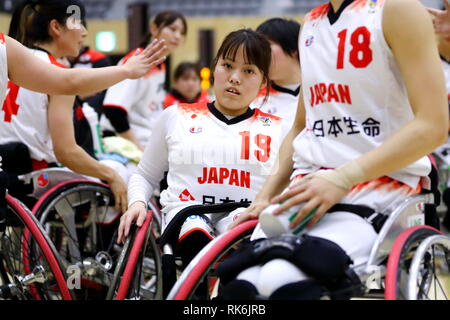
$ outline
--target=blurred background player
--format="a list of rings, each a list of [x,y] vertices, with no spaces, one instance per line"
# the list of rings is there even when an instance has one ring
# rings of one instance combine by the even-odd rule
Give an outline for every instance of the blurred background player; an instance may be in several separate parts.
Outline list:
[[[301,75],[298,46],[298,40],[300,32],[300,24],[293,20],[289,20],[280,18],[273,18],[266,21],[257,27],[256,31],[266,36],[271,45],[272,55],[272,61],[270,69],[270,92],[267,101],[263,90],[259,96],[251,106],[257,107],[266,112],[282,118],[284,123],[286,134],[291,127],[294,121],[298,102],[301,85]]]
[[[165,75],[167,66],[163,63],[149,71],[146,75],[139,79],[133,80],[126,80],[108,89],[103,104],[103,115],[101,119],[101,126],[106,135],[116,134],[132,142],[139,148],[143,150],[151,134],[152,129],[155,120],[160,114],[163,109],[163,105],[166,94],[164,86],[166,81]],[[165,11],[158,14],[151,23],[150,30],[149,39],[159,39],[164,40],[167,47],[165,55],[170,55],[183,44],[187,31],[187,23],[185,17],[180,13],[176,11]],[[135,49],[118,63],[121,64],[126,62],[128,58],[134,54]]]
[[[81,50],[79,55],[74,59],[72,59],[71,64],[71,68],[96,68],[107,67],[112,65],[111,61],[109,57],[103,53],[93,49],[88,46],[84,46]],[[79,96],[81,103],[87,102],[100,116],[102,110],[103,102],[106,93],[106,89],[102,91],[97,93],[93,95]]]
[[[166,96],[164,103],[164,109],[172,105],[182,103],[197,103],[210,102],[208,91],[201,88],[201,81],[199,68],[196,64],[189,62],[181,62],[174,71],[174,75],[172,88]]]
[[[117,211],[126,209],[127,203],[125,182],[118,172],[126,174],[121,165],[112,161],[100,163],[78,146],[75,138],[73,122],[73,114],[74,96],[62,95],[48,95],[24,89],[9,81],[8,86],[9,90],[2,109],[0,113],[2,118],[0,124],[0,144],[8,144],[18,142],[24,143],[28,148],[31,159],[31,170],[38,170],[57,165],[57,162],[78,173],[98,178],[108,183],[115,197]],[[87,32],[82,23],[83,15],[80,20],[76,20],[68,14],[67,8],[72,5],[76,5],[84,11],[83,5],[77,0],[55,0],[36,5],[34,1],[25,1],[18,6],[14,12],[10,27],[10,32],[25,45],[29,46],[32,54],[50,65],[54,65],[63,68],[56,60],[64,57],[74,57],[78,55]],[[82,118],[83,112],[77,115]]]

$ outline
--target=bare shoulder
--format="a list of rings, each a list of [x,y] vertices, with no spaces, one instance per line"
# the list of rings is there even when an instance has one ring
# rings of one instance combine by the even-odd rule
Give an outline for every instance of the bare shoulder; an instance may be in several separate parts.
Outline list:
[[[385,37],[389,45],[392,47],[393,42],[401,41],[403,40],[408,41],[415,40],[410,38],[413,36],[417,39],[429,35],[432,30],[432,21],[426,9],[419,0],[385,0],[383,15],[383,29]]]

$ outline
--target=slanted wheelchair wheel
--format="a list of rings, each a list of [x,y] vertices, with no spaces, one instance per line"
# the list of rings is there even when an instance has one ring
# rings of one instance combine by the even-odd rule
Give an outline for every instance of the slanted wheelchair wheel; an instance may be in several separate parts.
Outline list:
[[[162,299],[162,285],[161,254],[160,250],[155,240],[155,236],[151,227],[153,214],[150,210],[146,219],[142,227],[138,228],[133,225],[129,235],[125,241],[114,275],[107,299],[124,300],[158,300]]]
[[[74,282],[71,288],[76,299],[84,300],[105,299],[113,276],[113,272],[122,248],[116,244],[117,232],[121,214],[114,210],[114,196],[106,185],[88,180],[71,180],[60,184],[49,190],[42,196],[33,208],[33,212],[54,244],[66,267],[80,278],[78,282]]]
[[[426,238],[417,249],[411,264],[407,291],[409,300],[449,300],[450,296],[450,238],[443,235],[436,235]]]
[[[42,228],[30,211],[16,199],[8,195],[6,196],[7,204],[6,219],[0,225],[0,299],[25,300],[71,300],[72,298],[66,284],[66,275],[62,263],[58,258],[56,250]]]
[[[408,229],[401,233],[394,243],[392,250],[389,256],[386,273],[385,286],[385,299],[390,300],[405,300],[409,299],[409,282],[414,281],[419,286],[423,297],[423,293],[428,293],[434,273],[433,270],[433,262],[437,256],[430,256],[424,252],[423,261],[425,268],[419,271],[418,269],[413,272],[421,272],[421,278],[412,279],[411,274],[411,269],[415,255],[419,253],[418,249],[423,241],[432,236],[440,235],[440,231],[428,226],[416,226]]]
[[[217,284],[220,285],[220,279],[218,283],[217,278],[216,269],[222,258],[226,256],[230,251],[235,248],[246,238],[250,236],[258,222],[257,220],[253,220],[244,223],[236,227],[212,241],[205,247],[199,253],[186,268],[180,276],[170,292],[168,296],[168,300],[187,300],[192,299],[197,288],[201,282],[206,280],[210,287],[208,299],[215,296],[214,288]]]

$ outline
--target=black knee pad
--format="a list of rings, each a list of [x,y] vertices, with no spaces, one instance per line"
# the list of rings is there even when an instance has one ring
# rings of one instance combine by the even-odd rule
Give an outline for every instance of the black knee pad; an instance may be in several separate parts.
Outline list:
[[[240,247],[235,251],[234,251],[219,265],[217,271],[222,284],[226,284],[237,277],[240,272],[258,263],[255,256],[254,252],[253,243],[247,240],[243,240]]]
[[[203,232],[198,230],[193,231],[179,242],[176,247],[175,250],[176,255],[180,256],[185,268],[193,258],[210,242],[210,238]]]
[[[230,282],[220,290],[218,300],[255,300],[258,292],[255,286],[249,282],[245,280],[234,280]]]
[[[353,263],[351,259],[342,248],[335,243],[326,239],[310,236],[304,236],[300,245],[295,248],[293,255],[292,262],[298,266],[302,271],[314,278],[327,282],[336,280],[344,277],[349,265]]]
[[[274,291],[269,298],[269,300],[319,300],[324,292],[322,285],[318,281],[314,280],[305,280],[297,282],[288,284],[281,287]]]

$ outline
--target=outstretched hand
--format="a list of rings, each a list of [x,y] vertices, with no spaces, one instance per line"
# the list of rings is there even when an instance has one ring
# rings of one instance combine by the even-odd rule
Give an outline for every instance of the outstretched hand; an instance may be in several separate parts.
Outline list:
[[[129,58],[123,66],[127,71],[127,78],[132,79],[137,79],[147,74],[150,69],[162,63],[167,58],[163,54],[167,49],[164,43],[164,40],[160,40],[154,39],[143,51],[139,50],[136,51],[135,55]]]

